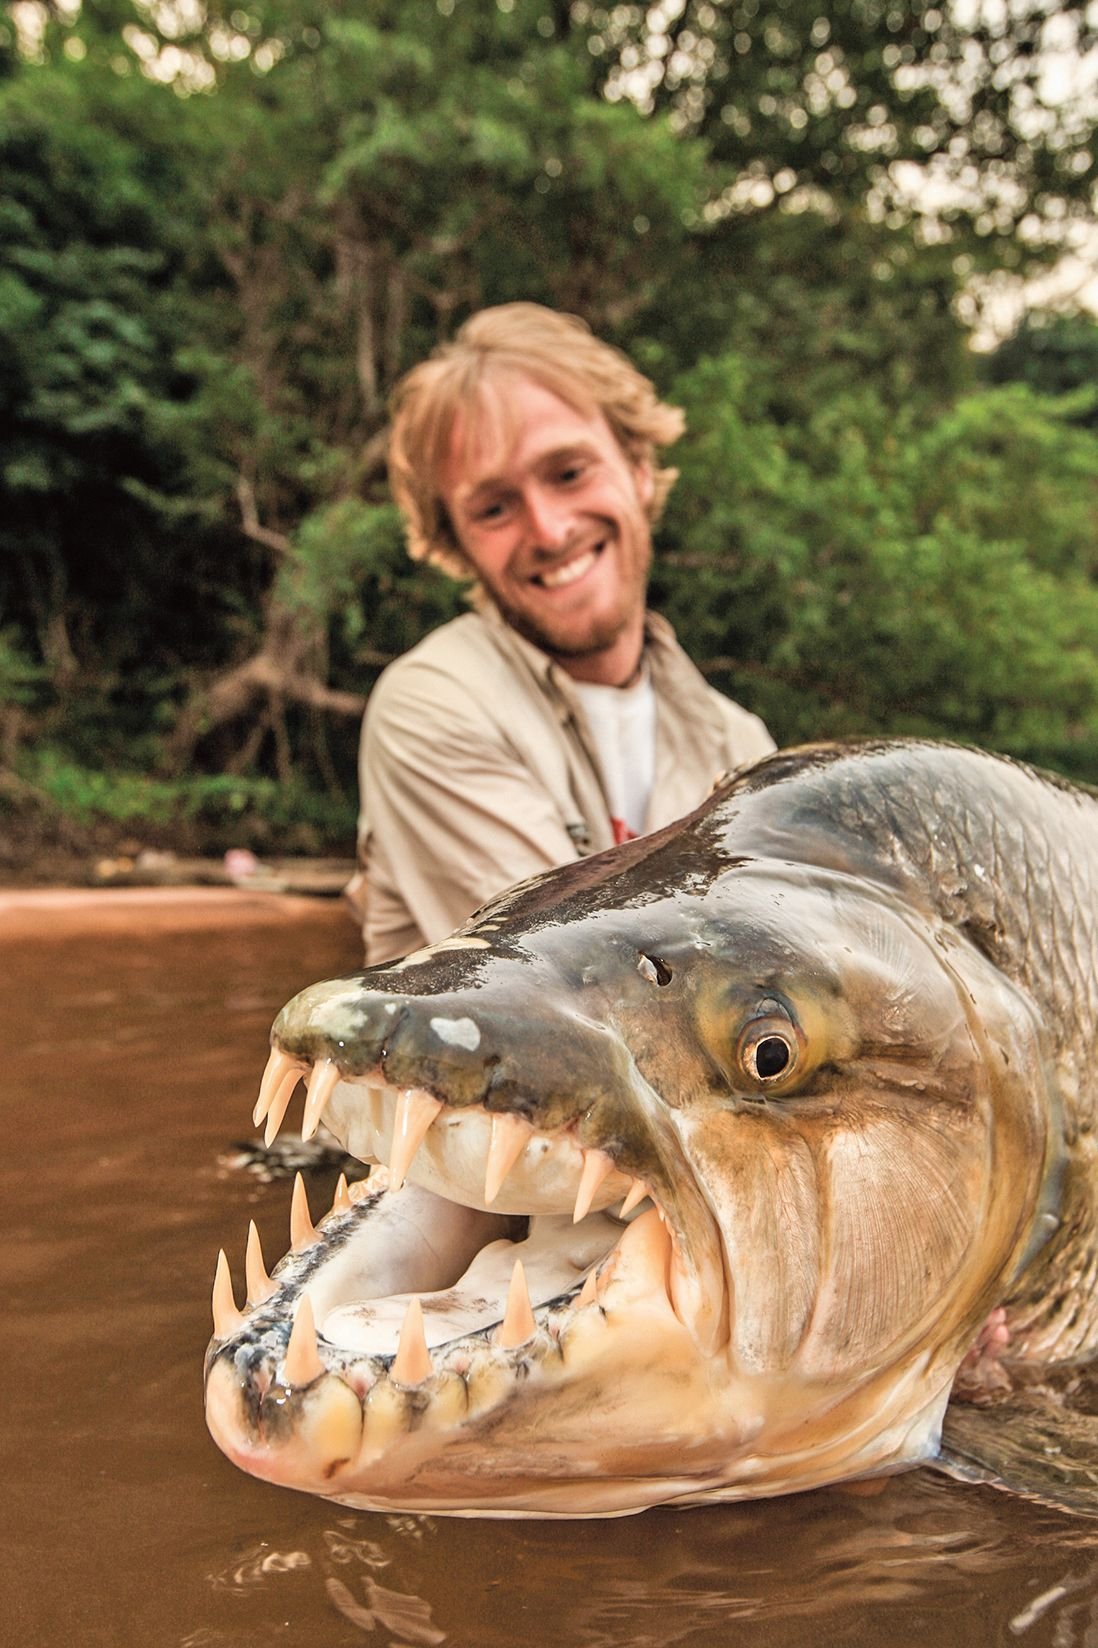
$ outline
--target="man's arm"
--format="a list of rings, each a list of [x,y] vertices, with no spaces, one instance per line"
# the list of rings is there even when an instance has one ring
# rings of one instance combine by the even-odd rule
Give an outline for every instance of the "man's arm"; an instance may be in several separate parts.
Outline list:
[[[381,680],[372,693],[365,720],[360,755],[360,783],[363,800],[360,851],[365,856],[368,910],[365,926],[369,962],[391,959],[392,952],[377,924],[395,930],[415,927],[425,942],[433,942],[449,933],[486,900],[517,881],[577,857],[562,802],[524,760],[502,725],[448,676],[426,664],[409,662]]]

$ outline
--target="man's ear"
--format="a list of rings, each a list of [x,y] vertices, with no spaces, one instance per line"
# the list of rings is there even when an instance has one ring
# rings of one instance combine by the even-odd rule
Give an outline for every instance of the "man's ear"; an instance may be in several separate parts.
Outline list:
[[[653,466],[649,459],[641,459],[633,465],[633,470],[638,500],[645,511],[650,510],[655,494],[655,486]]]

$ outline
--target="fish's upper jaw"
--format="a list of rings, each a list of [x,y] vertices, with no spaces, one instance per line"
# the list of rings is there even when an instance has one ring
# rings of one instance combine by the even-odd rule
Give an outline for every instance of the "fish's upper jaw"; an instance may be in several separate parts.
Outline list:
[[[387,1185],[396,1191],[408,1179],[451,1204],[510,1217],[568,1219],[578,1227],[592,1213],[616,1207],[623,1222],[650,1201],[668,1235],[667,1289],[675,1312],[704,1355],[712,1355],[728,1332],[719,1238],[678,1153],[673,1129],[667,1125],[649,1161],[674,1153],[658,1176],[650,1172],[643,1178],[618,1161],[619,1140],[604,1137],[602,1144],[583,1144],[584,1125],[597,1126],[599,1121],[542,1130],[518,1111],[492,1110],[481,1104],[454,1107],[422,1088],[393,1088],[376,1071],[369,1077],[345,1081],[334,1059],[326,1056],[311,1068],[276,1046],[262,1080],[254,1120],[266,1123],[266,1141],[273,1142],[299,1080],[306,1079],[301,1136],[311,1138],[322,1121],[347,1152],[366,1163],[387,1165]]]

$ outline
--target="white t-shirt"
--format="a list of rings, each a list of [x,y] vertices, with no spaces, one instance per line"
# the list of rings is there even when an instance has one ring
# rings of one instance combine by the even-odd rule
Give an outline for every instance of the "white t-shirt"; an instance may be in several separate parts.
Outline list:
[[[649,670],[646,665],[637,684],[626,688],[579,682],[574,684],[588,722],[607,787],[607,794],[616,840],[627,840],[644,832],[655,769],[656,703]]]

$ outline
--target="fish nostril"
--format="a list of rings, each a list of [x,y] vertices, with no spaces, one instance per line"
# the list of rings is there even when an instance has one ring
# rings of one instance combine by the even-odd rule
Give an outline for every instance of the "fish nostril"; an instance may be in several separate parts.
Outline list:
[[[638,962],[638,971],[649,981],[662,987],[670,983],[673,976],[672,970],[668,964],[658,957],[641,952]]]

